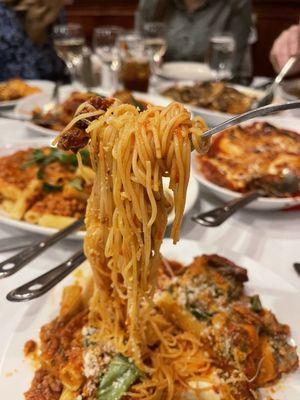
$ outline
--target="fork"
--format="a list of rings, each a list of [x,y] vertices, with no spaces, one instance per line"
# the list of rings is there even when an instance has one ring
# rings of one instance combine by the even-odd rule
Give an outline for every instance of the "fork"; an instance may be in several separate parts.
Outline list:
[[[84,220],[82,218],[69,225],[65,228],[50,236],[49,237],[27,247],[22,251],[0,263],[0,279],[5,278],[14,274],[24,267],[30,262],[43,252],[48,248],[72,232],[80,228],[84,225]]]
[[[38,281],[39,277],[19,288],[22,292],[22,296],[18,295],[19,292],[11,291],[6,298],[11,301],[27,301],[40,296],[45,293],[57,284],[76,267],[72,268],[73,263],[69,264],[70,259],[59,266],[60,268],[57,273],[50,274],[52,270],[41,276],[42,282]],[[205,142],[209,144],[209,140],[213,135],[222,131],[228,128],[255,117],[290,109],[300,108],[300,101],[295,101],[277,105],[268,105],[232,118],[206,131],[202,136]],[[47,286],[46,288],[40,286],[36,288],[33,285],[37,283],[43,285],[45,278]],[[2,263],[0,263],[0,275],[4,273]],[[24,266],[21,260],[20,261],[22,265],[17,268],[17,271]],[[80,260],[80,256],[78,252],[76,260]],[[8,275],[3,275],[2,277],[10,275],[8,271]],[[37,289],[35,292],[34,289]]]

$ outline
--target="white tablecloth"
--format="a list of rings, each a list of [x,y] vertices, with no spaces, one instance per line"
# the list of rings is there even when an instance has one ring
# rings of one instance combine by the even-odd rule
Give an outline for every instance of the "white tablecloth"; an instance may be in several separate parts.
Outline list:
[[[194,207],[184,219],[181,237],[201,241],[202,246],[209,245],[214,245],[230,249],[250,257],[257,261],[263,266],[272,270],[298,288],[300,294],[300,277],[295,272],[292,265],[295,261],[300,262],[300,212],[285,212],[279,211],[273,212],[241,211],[232,217],[218,228],[205,228],[191,221],[190,216],[202,210],[207,210],[220,203],[213,196],[206,192],[200,190],[198,200]],[[9,278],[0,280],[1,293],[0,298],[0,336],[2,345],[0,347],[0,359],[3,354],[11,332],[20,319],[24,311],[28,307],[28,303],[9,303],[5,298],[7,292],[43,272],[47,271],[66,259],[70,255],[76,251],[82,244],[78,241],[65,240],[45,252],[21,271]],[[21,124],[11,123],[5,131],[3,127],[3,120],[0,119],[0,145],[24,139],[36,138],[37,137],[27,132],[25,127]],[[11,237],[13,241],[15,236],[22,234],[32,235],[0,224],[0,238]],[[0,253],[0,260],[7,258],[10,253]],[[33,239],[37,237],[33,235]]]

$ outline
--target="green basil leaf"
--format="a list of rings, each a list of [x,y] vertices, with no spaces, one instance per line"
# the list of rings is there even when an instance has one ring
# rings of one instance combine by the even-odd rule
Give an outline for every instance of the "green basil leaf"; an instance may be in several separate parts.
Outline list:
[[[38,173],[36,174],[38,179],[42,180],[44,177],[44,170],[42,168],[38,168],[40,169],[36,172]]]
[[[135,382],[137,379],[142,377],[141,371],[127,358],[119,354],[114,357],[111,362],[106,372],[100,380],[100,383],[98,391],[98,400],[118,400],[122,398],[122,397]]]
[[[43,190],[47,193],[56,192],[60,191],[64,188],[63,187],[62,185],[53,185],[49,183],[45,182],[44,182],[43,186]]]
[[[209,312],[203,310],[197,307],[191,306],[187,306],[188,311],[192,313],[198,320],[209,320],[212,316],[213,314]]]
[[[250,297],[250,300],[251,308],[253,311],[258,313],[263,310],[263,308],[260,299],[258,295],[253,295],[255,296]]]

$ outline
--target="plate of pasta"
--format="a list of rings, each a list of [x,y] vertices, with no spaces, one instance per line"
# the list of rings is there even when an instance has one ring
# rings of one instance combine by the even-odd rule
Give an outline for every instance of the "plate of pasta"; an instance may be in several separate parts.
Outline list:
[[[0,107],[11,107],[16,105],[20,101],[24,98],[32,95],[36,93],[44,93],[50,95],[52,90],[54,86],[53,82],[45,80],[24,80],[19,78],[14,78],[0,83]]]
[[[163,395],[151,388],[150,370],[142,375],[133,362],[115,353],[110,346],[101,344],[96,327],[92,327],[94,303],[87,312],[88,300],[92,295],[91,276],[87,262],[71,277],[66,278],[53,292],[29,306],[20,323],[13,333],[2,363],[0,382],[3,395],[9,399],[27,399],[44,400],[47,392],[51,399],[118,399],[112,389],[114,382],[122,382],[117,394],[126,392],[124,372],[128,382],[134,382],[122,399],[149,398],[145,393],[153,391],[153,399],[247,400],[275,398],[279,400],[298,400],[300,393],[300,378],[295,344],[300,345],[300,336],[297,306],[298,290],[280,277],[249,258],[223,248],[204,248],[196,241],[182,240],[175,246],[166,238],[161,249],[164,261],[159,267],[159,289],[155,296],[155,310],[152,323],[158,333],[149,328],[150,351],[157,355],[157,367],[162,377],[156,380],[164,389]],[[171,389],[163,378],[168,373],[178,379]],[[99,395],[104,379],[106,383],[105,397]],[[210,347],[209,342],[215,344],[215,351]],[[204,349],[199,343],[206,343]],[[170,390],[172,398],[167,396]],[[105,379],[110,372],[109,379]]]
[[[30,116],[39,120],[39,125],[33,122],[26,122],[26,127],[31,131],[39,134],[53,137],[63,130],[64,127],[70,123],[79,105],[86,101],[97,94],[105,97],[111,95],[116,98],[125,103],[132,104],[143,110],[149,104],[154,104],[164,106],[170,103],[170,100],[157,95],[126,91],[125,90],[114,92],[95,89],[97,93],[79,90],[69,85],[61,87],[61,101],[53,108],[47,111],[47,105],[50,101],[50,95],[46,93],[38,93],[24,99],[19,102],[14,111],[17,116]]]
[[[249,111],[254,101],[264,96],[264,91],[233,84],[226,84],[222,82],[215,82],[211,81],[201,82],[183,81],[174,83],[164,83],[158,86],[156,90],[161,96],[178,101],[184,104],[195,113],[201,115],[209,126],[213,126],[226,120],[235,115]]]
[[[91,188],[87,181],[93,179],[93,174],[90,168],[88,152],[83,150],[82,157],[84,167],[85,177],[81,175],[78,169],[76,156],[68,152],[64,152],[51,147],[51,140],[45,139],[25,140],[0,147],[0,222],[19,229],[41,234],[51,234],[84,216],[87,201]],[[186,205],[186,213],[192,208],[198,197],[198,182],[192,177],[189,183]],[[172,204],[172,194],[165,179],[164,191]],[[80,231],[70,236],[70,238],[83,239],[85,231]],[[169,212],[168,223],[172,223],[174,219],[174,210],[172,205]]]
[[[299,341],[297,302],[298,291],[272,273],[246,259],[237,257],[222,249],[203,249],[195,242],[179,240],[190,173],[191,148],[203,150],[202,135],[205,123],[198,118],[192,119],[190,114],[180,103],[172,103],[164,107],[150,106],[143,111],[131,104],[125,104],[113,98],[107,99],[98,97],[90,100],[78,108],[74,119],[55,140],[58,150],[77,152],[79,169],[84,172],[81,152],[88,145],[92,169],[94,176],[86,212],[86,235],[84,241],[84,251],[88,261],[86,270],[77,272],[75,284],[64,287],[64,283],[59,284],[57,291],[30,307],[21,324],[15,331],[3,364],[3,373],[14,371],[10,380],[2,380],[2,390],[8,398],[20,398],[24,392],[26,400],[42,400],[46,398],[57,400],[147,400],[257,400],[261,388],[286,381],[287,387],[279,396],[283,399],[296,400],[299,396],[299,361],[296,345]],[[175,214],[169,240],[164,240],[171,202],[164,190],[163,178],[168,178]],[[21,357],[23,348],[25,354],[37,362],[34,377]],[[40,344],[36,341],[40,329]]]
[[[263,118],[225,131],[217,136],[208,153],[203,156],[194,154],[192,165],[194,175],[201,185],[213,193],[223,201],[229,201],[239,197],[243,194],[255,189],[256,181],[261,178],[272,181],[283,176],[286,170],[300,178],[300,136],[298,128],[299,123],[297,119],[282,117],[274,117],[272,118]],[[300,204],[300,189],[292,194],[288,192],[282,193],[282,197],[269,196],[259,198],[247,206],[248,208],[270,210],[289,208]]]

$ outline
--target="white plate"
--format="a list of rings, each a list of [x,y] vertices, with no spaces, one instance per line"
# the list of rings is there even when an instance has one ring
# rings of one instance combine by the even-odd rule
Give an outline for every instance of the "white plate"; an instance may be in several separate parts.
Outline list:
[[[36,86],[37,87],[44,93],[51,94],[52,91],[54,87],[54,82],[47,80],[25,80],[25,82],[32,86]],[[22,98],[14,100],[6,101],[0,101],[0,108],[3,108],[12,107],[18,104],[24,99],[30,96],[27,96]]]
[[[13,219],[3,210],[0,209],[0,222],[13,227],[38,234],[50,235],[57,232],[56,229],[44,227],[26,222]],[[7,144],[0,146],[0,157],[2,157],[13,153],[19,150],[30,148],[37,148],[51,144],[51,139],[37,139],[35,140],[23,140],[19,142]],[[191,174],[187,192],[186,204],[184,214],[188,213],[192,208],[198,197],[198,184],[194,177]],[[73,239],[78,239],[80,240],[84,238],[86,232],[80,231],[68,236],[68,238]],[[175,214],[173,209],[168,218],[168,225],[172,224],[174,220]],[[167,187],[167,179],[164,181]]]
[[[300,94],[300,79],[293,79],[289,80],[283,81],[277,90],[277,95],[282,98],[284,102],[298,100],[300,99],[297,96],[290,93],[290,90],[296,89]],[[300,109],[295,109],[293,110],[289,110],[288,112],[292,115],[299,118],[300,116]]]
[[[192,155],[192,170],[195,177],[200,183],[204,187],[212,192],[217,197],[226,202],[241,197],[241,194],[213,183],[204,177],[199,170],[197,166],[196,156],[195,151]],[[244,207],[246,208],[260,210],[272,210],[289,208],[300,204],[300,197],[278,198],[271,198],[261,197]],[[255,121],[265,121],[275,126],[297,132],[300,134],[300,120],[295,118],[277,117],[264,117],[266,118],[253,119],[252,121],[242,124],[245,126],[254,122]]]
[[[234,115],[222,112],[206,109],[201,107],[197,107],[186,103],[185,106],[197,115],[200,115],[206,122],[208,126],[214,126],[225,121],[230,118],[232,118]],[[264,96],[265,92],[260,90],[253,89],[245,86],[231,84],[230,86],[238,90],[243,93],[248,95],[257,97],[258,99]],[[155,89],[158,94],[163,97],[162,92],[175,85],[179,87],[182,86],[193,86],[194,82],[190,81],[186,81],[188,82],[164,83],[159,84]],[[278,101],[277,97],[274,101]]]
[[[178,80],[208,81],[214,79],[214,75],[212,71],[207,64],[203,63],[195,62],[165,62],[162,67],[158,74],[158,76],[169,79]]]
[[[299,293],[293,286],[251,259],[226,249],[218,248],[203,248],[197,241],[182,240],[174,247],[169,239],[165,239],[162,248],[162,253],[165,257],[187,263],[191,262],[194,257],[202,254],[217,253],[248,269],[249,281],[246,285],[246,289],[249,294],[259,294],[264,306],[271,309],[282,323],[286,323],[291,327],[292,337],[291,342],[300,345],[300,326],[298,305],[299,301]],[[31,303],[24,314],[19,324],[14,330],[1,363],[1,373],[0,382],[2,397],[11,400],[23,400],[23,393],[29,388],[33,373],[33,369],[23,356],[23,347],[25,342],[30,339],[38,340],[38,334],[42,325],[50,321],[58,314],[59,304],[63,287],[72,281],[71,276],[62,281],[53,291]],[[276,388],[274,386],[276,400],[300,400],[300,375],[299,370],[282,379]],[[262,393],[265,400],[271,393],[269,388]]]
[[[31,116],[33,111],[36,107],[40,107],[48,103],[49,103],[51,95],[46,93],[39,93],[27,97],[21,100],[15,108],[14,113],[18,116]],[[143,93],[137,92],[133,92],[134,96],[135,96],[139,99],[146,101],[154,105],[165,106],[169,104],[171,100],[165,97],[154,94]],[[39,126],[30,122],[25,122],[26,126],[29,131],[40,135],[49,136],[53,137],[60,133],[55,130]],[[60,97],[62,101],[68,97],[72,92],[77,91],[83,91],[83,89],[76,88],[70,85],[66,85],[61,88],[60,93]],[[93,90],[94,92],[104,96],[109,96],[113,93],[110,91],[106,91],[100,88],[94,88]]]

